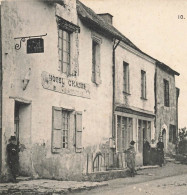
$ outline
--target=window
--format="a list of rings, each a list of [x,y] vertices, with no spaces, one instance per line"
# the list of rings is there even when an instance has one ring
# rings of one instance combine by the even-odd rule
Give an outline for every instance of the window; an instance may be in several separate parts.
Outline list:
[[[117,150],[120,152],[124,151],[123,150],[128,148],[130,142],[133,138],[133,125],[132,118],[129,118],[121,116],[117,116]]]
[[[82,150],[82,113],[80,112],[75,112],[71,110],[66,110],[61,108],[55,107],[53,107],[52,112],[53,112],[52,125],[52,152],[54,153],[58,153],[63,150],[65,149],[69,149],[70,150],[75,148],[76,153],[77,152],[81,152]],[[75,137],[75,139],[72,138]]]
[[[64,73],[68,75],[70,74],[70,32],[63,30],[59,29],[59,58],[60,69],[62,73]]]
[[[69,125],[70,115],[69,117],[70,113],[67,111],[62,111],[62,148],[68,148],[68,137],[69,129],[70,123]]]
[[[169,142],[173,143],[174,145],[176,142],[176,135],[177,137],[176,132],[176,126],[175,125],[171,125],[170,123],[169,132]]]
[[[94,39],[93,41],[92,39],[92,82],[93,82],[98,85],[101,84],[100,71],[100,43]]]
[[[169,107],[169,82],[168,81],[164,79],[164,105],[168,107]]]
[[[146,72],[142,70],[141,71],[141,97],[142,99],[146,99]]]
[[[151,121],[149,121],[138,119],[138,144],[137,142],[138,146],[138,151],[141,152],[143,151],[143,140],[146,138],[150,144],[151,138]]]
[[[129,93],[130,92],[129,87],[129,64],[125,62],[123,62],[123,90],[125,93]]]

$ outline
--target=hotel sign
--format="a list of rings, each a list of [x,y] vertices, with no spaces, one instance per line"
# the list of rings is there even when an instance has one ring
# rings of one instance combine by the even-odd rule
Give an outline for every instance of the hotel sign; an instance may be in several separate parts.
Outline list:
[[[65,78],[60,76],[57,76],[53,74],[46,72],[42,72],[42,76],[41,74],[42,80],[42,84],[43,88],[57,92],[71,95],[76,96],[87,98],[90,98],[90,88],[89,84],[88,84],[81,82],[78,81],[74,79]]]

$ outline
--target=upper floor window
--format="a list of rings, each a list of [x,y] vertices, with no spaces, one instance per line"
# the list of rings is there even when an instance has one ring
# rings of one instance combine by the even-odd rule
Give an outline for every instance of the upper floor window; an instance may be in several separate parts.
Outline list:
[[[129,93],[130,92],[129,85],[129,64],[125,62],[123,62],[123,90],[125,93]]]
[[[169,107],[169,82],[168,81],[164,79],[164,105],[168,107]]]
[[[93,34],[92,35],[92,82],[93,82],[98,85],[101,84],[101,73],[100,75],[101,70],[99,69],[101,69],[100,64],[100,51],[101,39],[97,37]]]
[[[80,27],[62,18],[57,16],[58,34],[58,42],[59,60],[59,71],[60,71],[68,76],[70,75],[77,75],[78,70],[77,70],[78,68],[76,67],[78,62],[76,60],[78,55],[75,51],[73,55],[74,59],[74,60],[71,61],[71,50],[75,50],[74,48],[78,47],[76,42],[77,40],[77,35],[80,31]],[[73,49],[70,48],[72,47]]]
[[[146,72],[142,70],[141,71],[141,97],[142,99],[146,99]]]
[[[59,29],[59,58],[60,68],[61,72],[66,74],[69,75],[70,71],[70,42],[71,41],[70,36],[70,32],[63,30]]]

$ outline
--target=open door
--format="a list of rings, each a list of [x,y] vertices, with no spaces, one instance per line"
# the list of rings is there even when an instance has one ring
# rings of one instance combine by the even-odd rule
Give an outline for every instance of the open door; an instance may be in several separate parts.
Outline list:
[[[19,145],[21,144],[26,147],[25,148],[24,150],[19,152],[19,171],[21,176],[30,176],[31,174],[31,150],[31,104],[27,104],[22,102],[15,101],[15,105],[14,122],[14,132],[17,139],[17,144]]]
[[[162,131],[162,138],[164,145],[164,152],[166,152],[166,146],[167,148],[166,143],[167,145],[166,140],[166,130],[164,128]]]

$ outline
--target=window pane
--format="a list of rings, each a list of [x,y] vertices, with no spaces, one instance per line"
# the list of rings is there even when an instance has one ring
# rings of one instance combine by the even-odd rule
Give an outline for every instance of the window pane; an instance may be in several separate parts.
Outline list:
[[[61,71],[64,73],[69,73],[70,57],[70,33],[66,31],[62,30],[59,30],[59,61],[62,61],[61,67]]]
[[[123,86],[124,84],[123,88],[124,92],[127,92],[128,94],[129,90],[129,65],[127,63],[123,62]]]
[[[67,71],[67,63],[63,63],[63,70],[62,68],[63,73],[66,73]]]
[[[141,96],[142,98],[146,98],[146,72],[142,70],[141,73]]]
[[[63,52],[63,62],[68,62],[68,53],[67,52]]]
[[[63,30],[59,29],[59,37],[62,38],[62,31]]]
[[[62,50],[62,40],[63,39],[59,38],[59,49]]]

